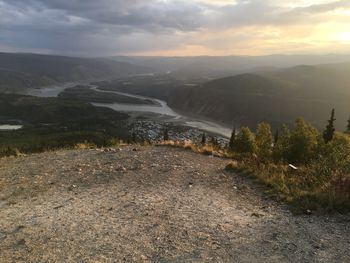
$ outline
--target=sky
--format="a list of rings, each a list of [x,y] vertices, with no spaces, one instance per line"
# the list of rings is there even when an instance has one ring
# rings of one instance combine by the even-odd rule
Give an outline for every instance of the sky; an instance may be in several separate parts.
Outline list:
[[[72,0],[0,0],[0,52],[26,52],[94,57],[118,55],[185,56],[210,55],[214,56],[237,55],[300,54],[350,53],[350,0],[217,0]]]

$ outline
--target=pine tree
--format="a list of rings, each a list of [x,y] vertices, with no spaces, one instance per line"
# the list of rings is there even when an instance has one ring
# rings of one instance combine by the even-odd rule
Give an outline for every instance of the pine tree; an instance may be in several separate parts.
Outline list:
[[[274,135],[274,145],[276,145],[279,139],[279,130],[277,129]]]
[[[305,122],[303,118],[298,118],[295,122],[293,131],[292,131],[290,139],[290,144],[288,152],[288,160],[295,164],[304,164],[308,163],[311,159],[315,157],[315,152],[317,148],[319,135],[318,131],[313,127],[309,124]]]
[[[204,145],[206,144],[206,134],[204,133],[203,132],[201,140],[201,144]]]
[[[230,139],[229,146],[229,150],[233,151],[234,149],[234,145],[236,138],[236,129],[235,127],[232,131],[232,133]]]
[[[258,156],[263,159],[268,159],[271,157],[272,151],[273,135],[272,137],[271,126],[267,123],[258,123],[255,139],[256,139],[257,151]]]
[[[132,133],[131,142],[135,143],[137,141],[137,137],[135,132]]]
[[[276,162],[286,161],[288,156],[290,144],[290,138],[291,136],[289,128],[285,125],[283,125],[280,131],[278,136],[278,140],[276,141],[274,146],[273,149],[273,156]]]
[[[336,119],[335,118],[335,110],[333,109],[332,108],[331,117],[328,121],[328,124],[325,131],[323,133],[323,138],[325,142],[326,143],[327,143],[333,139],[334,134],[335,130],[334,123]]]
[[[350,115],[348,120],[346,133],[350,134]]]
[[[237,137],[234,144],[235,151],[239,152],[240,153],[255,153],[257,148],[255,139],[254,135],[248,127],[243,127],[237,136]]]
[[[163,139],[164,141],[168,141],[169,139],[169,135],[168,128],[165,128],[164,131],[163,135]]]
[[[213,136],[211,136],[211,140],[210,141],[211,145],[215,147],[216,146],[218,145],[217,139]]]

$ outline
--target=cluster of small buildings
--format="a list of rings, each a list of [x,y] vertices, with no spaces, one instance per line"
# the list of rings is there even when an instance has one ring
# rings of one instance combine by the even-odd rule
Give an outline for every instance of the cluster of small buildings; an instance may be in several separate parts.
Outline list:
[[[221,146],[225,147],[228,142],[227,139],[220,136],[215,136],[204,131],[194,128],[179,124],[180,123],[159,122],[151,120],[141,120],[133,122],[129,125],[130,135],[133,140],[148,141],[160,141],[164,139],[164,135],[166,132],[170,140],[177,141],[191,141],[199,144],[202,140],[203,134],[205,134],[206,141],[209,143],[213,140]]]

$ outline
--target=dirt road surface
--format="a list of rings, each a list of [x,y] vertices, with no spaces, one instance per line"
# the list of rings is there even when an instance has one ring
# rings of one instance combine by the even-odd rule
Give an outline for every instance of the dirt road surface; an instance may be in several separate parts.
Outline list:
[[[0,160],[0,262],[208,262],[350,262],[350,216],[293,216],[286,207],[267,198],[244,176],[226,172],[224,168],[228,161],[179,149],[164,147],[125,147],[103,150],[99,149],[60,151]]]

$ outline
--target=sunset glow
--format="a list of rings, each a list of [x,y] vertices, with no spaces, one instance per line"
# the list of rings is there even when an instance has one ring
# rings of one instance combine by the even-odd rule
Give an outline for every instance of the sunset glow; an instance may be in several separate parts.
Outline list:
[[[66,0],[53,2],[41,0],[23,1],[19,4],[8,0],[0,0],[0,24],[5,26],[0,28],[0,48],[4,51],[20,51],[39,52],[88,56],[92,53],[102,55],[174,55],[178,56],[197,55],[256,55],[278,53],[294,54],[299,53],[349,52],[350,33],[348,29],[350,22],[350,2],[342,0],[289,0],[285,1],[269,0],[265,1],[253,0],[194,0],[190,1],[168,0],[134,1],[104,0],[96,2],[89,0],[81,4]]]

